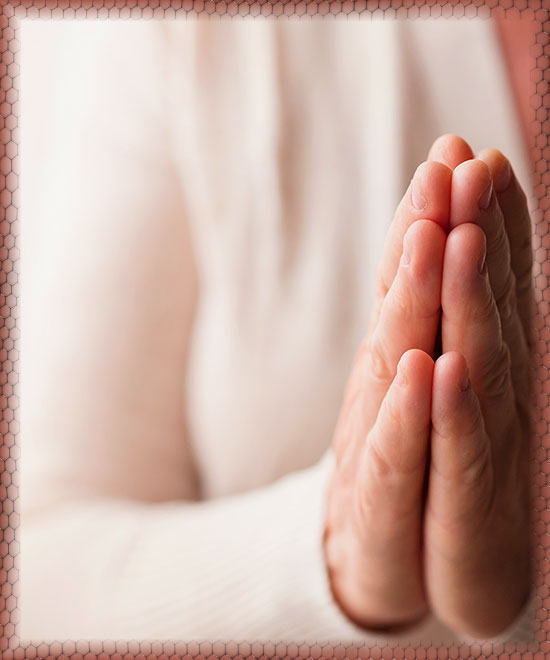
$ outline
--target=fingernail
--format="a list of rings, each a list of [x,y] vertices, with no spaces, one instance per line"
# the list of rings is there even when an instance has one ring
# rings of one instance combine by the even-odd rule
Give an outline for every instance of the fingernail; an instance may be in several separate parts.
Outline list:
[[[492,194],[492,179],[487,188],[480,197],[478,202],[479,208],[483,210],[487,209],[490,203]]]
[[[460,389],[463,393],[464,392],[468,390],[470,386],[470,381],[468,371],[466,371],[466,373],[463,378],[460,384]]]
[[[420,184],[418,180],[413,179],[411,194],[411,203],[415,209],[420,210],[426,208],[427,204],[425,197],[423,195]]]
[[[504,167],[502,167],[495,177],[494,180],[494,187],[497,192],[502,192],[506,190],[510,184],[512,176],[512,171],[510,165],[508,161],[506,161]]]

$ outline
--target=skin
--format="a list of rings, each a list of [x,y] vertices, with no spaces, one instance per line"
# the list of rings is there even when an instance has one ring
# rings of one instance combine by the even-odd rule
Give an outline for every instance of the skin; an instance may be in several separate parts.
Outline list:
[[[513,622],[528,597],[530,582],[528,445],[530,432],[530,380],[531,230],[525,196],[505,156],[493,148],[474,155],[462,138],[447,135],[437,139],[425,163],[420,165],[397,210],[379,267],[376,298],[370,328],[353,365],[333,442],[336,464],[329,491],[324,541],[327,566],[334,597],[350,620],[368,629],[396,631],[421,621],[429,611],[458,633],[480,638],[497,635]]]

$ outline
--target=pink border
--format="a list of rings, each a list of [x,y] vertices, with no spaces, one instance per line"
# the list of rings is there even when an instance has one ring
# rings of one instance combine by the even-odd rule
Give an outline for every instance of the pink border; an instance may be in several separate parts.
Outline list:
[[[550,218],[550,122],[549,117],[550,95],[550,0],[382,0],[368,1],[287,0],[92,0],[0,0],[0,362],[0,602],[0,656],[5,660],[52,658],[79,660],[173,660],[183,658],[207,660],[235,658],[293,658],[413,660],[492,658],[543,660],[550,655],[550,478],[550,404],[550,350],[550,271],[548,222]],[[531,107],[534,111],[535,198],[533,203],[536,311],[535,321],[536,409],[533,461],[533,488],[537,605],[535,641],[492,645],[467,645],[444,648],[363,648],[335,645],[197,642],[97,641],[67,641],[22,645],[16,635],[18,583],[18,456],[18,353],[19,337],[17,300],[19,264],[18,177],[18,122],[19,106],[18,23],[20,18],[180,18],[217,14],[229,18],[234,16],[329,15],[347,14],[354,17],[417,18],[444,16],[487,18],[503,11],[535,22],[535,43],[532,48],[535,65],[531,75],[532,87]]]

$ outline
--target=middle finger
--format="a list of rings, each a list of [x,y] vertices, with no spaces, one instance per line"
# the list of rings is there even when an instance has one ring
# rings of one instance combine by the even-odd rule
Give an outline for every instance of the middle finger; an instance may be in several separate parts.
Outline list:
[[[500,318],[502,337],[510,351],[512,378],[516,390],[521,397],[528,392],[529,364],[527,343],[517,304],[515,276],[511,266],[510,246],[508,240],[503,215],[494,192],[490,170],[484,162],[479,160],[469,160],[457,166],[453,173],[451,200],[450,223],[451,230],[464,223],[475,223],[485,232],[487,251],[486,257],[489,280]]]
[[[444,352],[457,351],[465,357],[470,369],[472,385],[479,398],[488,433],[491,438],[500,438],[509,431],[515,420],[516,410],[515,394],[512,385],[510,366],[510,351],[502,336],[500,321],[485,262],[486,240],[483,231],[475,224],[465,223],[452,230],[447,239],[444,260],[441,297],[442,311],[442,340]]]

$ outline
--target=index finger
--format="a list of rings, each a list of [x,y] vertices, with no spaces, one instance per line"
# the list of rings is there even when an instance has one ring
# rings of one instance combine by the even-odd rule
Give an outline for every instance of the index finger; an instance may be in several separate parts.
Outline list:
[[[452,171],[443,164],[438,162],[423,162],[417,169],[410,184],[397,209],[386,239],[377,279],[377,292],[379,299],[385,297],[395,278],[403,252],[403,239],[410,225],[417,220],[422,219],[432,220],[438,224],[447,232],[449,223],[450,195]]]

